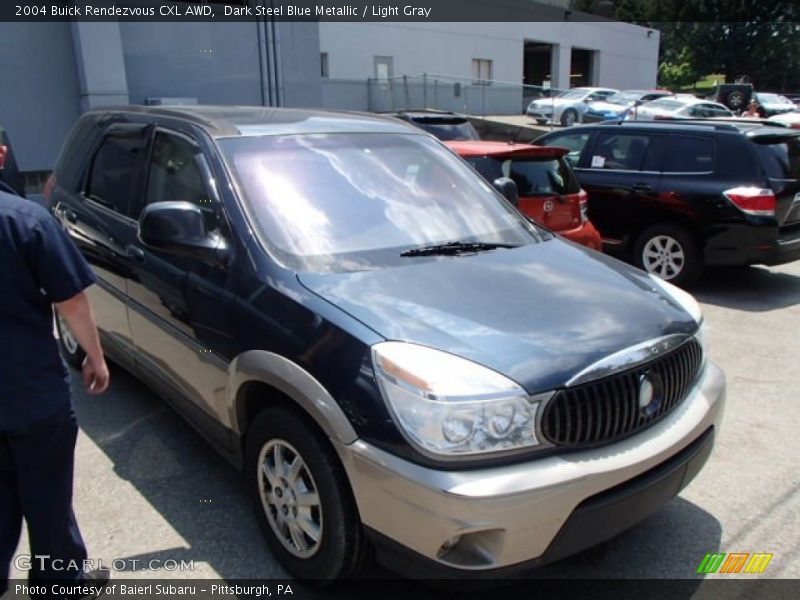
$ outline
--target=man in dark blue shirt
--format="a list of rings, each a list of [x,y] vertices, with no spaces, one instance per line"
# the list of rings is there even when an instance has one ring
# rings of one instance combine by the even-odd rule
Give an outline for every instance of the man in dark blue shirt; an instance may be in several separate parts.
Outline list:
[[[29,579],[75,580],[85,577],[83,566],[87,553],[72,510],[74,451],[78,431],[70,395],[68,372],[59,354],[53,331],[53,305],[87,354],[82,368],[84,384],[90,394],[101,394],[108,386],[109,376],[90,305],[84,290],[96,281],[85,260],[57,222],[45,209],[23,198],[0,192],[0,372],[0,596],[6,588],[11,559],[19,541],[23,517],[27,525],[31,550]]]

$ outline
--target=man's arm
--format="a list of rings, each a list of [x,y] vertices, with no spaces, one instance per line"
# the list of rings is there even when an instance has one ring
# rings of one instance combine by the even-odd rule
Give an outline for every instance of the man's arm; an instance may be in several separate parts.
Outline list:
[[[91,394],[99,394],[105,391],[109,384],[109,372],[104,357],[90,303],[84,291],[65,301],[55,303],[56,310],[66,321],[70,331],[83,349],[86,354],[82,369],[85,389]]]

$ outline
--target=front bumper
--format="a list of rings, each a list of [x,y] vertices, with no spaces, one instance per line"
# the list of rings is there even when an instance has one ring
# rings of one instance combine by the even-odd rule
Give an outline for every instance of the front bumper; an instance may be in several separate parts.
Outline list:
[[[359,440],[349,446],[337,445],[337,450],[347,472],[364,526],[431,566],[457,572],[471,571],[482,577],[559,559],[610,537],[646,517],[674,495],[695,476],[711,449],[710,433],[722,418],[725,396],[725,383],[723,373],[710,362],[688,397],[668,416],[647,430],[622,441],[601,448],[547,457],[519,464],[468,471],[439,471],[413,464]],[[600,508],[610,499],[619,500],[622,518],[610,519]],[[448,548],[447,543],[460,536],[458,543]]]

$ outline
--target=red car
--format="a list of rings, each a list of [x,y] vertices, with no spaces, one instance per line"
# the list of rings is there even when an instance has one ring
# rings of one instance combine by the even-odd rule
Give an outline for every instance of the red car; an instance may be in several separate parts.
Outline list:
[[[488,141],[452,141],[445,143],[450,149],[465,159],[489,182],[501,177],[510,177],[517,185],[519,193],[519,210],[546,228],[570,240],[598,251],[602,248],[601,237],[587,217],[587,196],[569,165],[564,158],[568,151],[562,148]]]

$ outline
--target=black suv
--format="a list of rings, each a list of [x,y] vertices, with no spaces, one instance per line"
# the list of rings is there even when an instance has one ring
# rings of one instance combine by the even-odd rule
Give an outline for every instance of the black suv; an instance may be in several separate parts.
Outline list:
[[[403,556],[435,573],[504,573],[551,561],[604,540],[655,511],[693,478],[709,455],[725,399],[724,375],[704,356],[702,314],[691,296],[666,282],[538,228],[436,138],[394,118],[283,108],[197,107],[124,108],[86,113],[76,124],[62,152],[49,187],[53,211],[96,269],[99,283],[89,289],[105,347],[112,358],[160,392],[229,459],[243,467],[259,521],[276,556],[295,577],[327,579],[355,574],[372,545],[384,561]],[[62,321],[57,322],[62,350],[71,363],[80,365],[80,349]]]
[[[445,141],[460,141],[479,140],[480,136],[473,124],[466,116],[451,112],[428,109],[418,109],[416,110],[403,110],[395,112],[388,112],[380,114],[397,118],[412,124],[430,133],[439,139]]]
[[[800,258],[800,132],[746,120],[673,122],[620,122],[575,128],[538,137],[537,144],[565,147],[583,188],[588,192],[589,217],[600,232],[608,251],[620,253],[638,266],[676,284],[689,284],[700,275],[703,265],[783,264]]]

